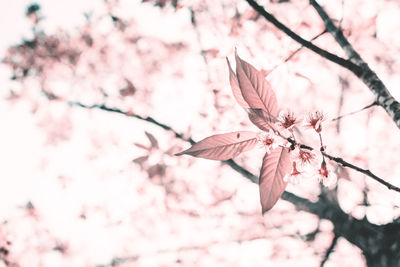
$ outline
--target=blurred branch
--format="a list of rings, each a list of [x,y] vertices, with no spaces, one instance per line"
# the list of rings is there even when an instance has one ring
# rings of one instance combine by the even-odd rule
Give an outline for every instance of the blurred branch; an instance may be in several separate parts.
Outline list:
[[[192,7],[189,7],[189,8],[191,23],[195,31],[198,44],[199,44],[200,49],[200,53],[204,62],[206,69],[207,73],[208,81],[211,81],[211,76],[209,68],[208,60],[206,55],[200,31],[198,28],[198,26],[195,12]]]
[[[344,117],[352,115],[360,112],[364,110],[372,107],[378,105],[378,103],[379,102],[375,101],[374,102],[358,110],[348,113],[341,115],[336,118],[332,119],[332,121],[336,121],[342,119]]]
[[[265,236],[256,236],[254,237],[244,238],[228,240],[217,240],[202,244],[183,246],[175,248],[160,249],[152,252],[149,252],[127,257],[115,257],[107,264],[100,265],[96,265],[96,267],[114,267],[126,263],[130,262],[137,261],[141,258],[146,257],[154,257],[157,255],[167,253],[171,253],[188,251],[201,250],[209,250],[212,246],[225,244],[226,243],[237,243],[248,242],[265,239],[269,237]]]
[[[302,45],[294,51],[280,63],[274,66],[268,73],[268,75],[281,65],[283,63],[285,63],[292,59],[294,56],[304,48],[304,45]],[[310,42],[315,40],[326,33],[328,32],[325,30],[311,39],[310,38]]]
[[[321,263],[320,266],[321,267],[323,267],[329,258],[330,255],[333,251],[337,243],[339,236],[335,234],[332,241],[330,246],[326,252],[324,258]]]
[[[339,75],[339,80],[341,85],[341,89],[338,105],[337,117],[341,115],[344,101],[344,98],[345,92],[349,85],[347,79],[343,78]],[[340,120],[337,120],[336,125],[336,129],[337,133],[340,133],[340,124],[341,124]],[[332,120],[333,121],[336,119]]]
[[[150,123],[154,124],[164,129],[164,130],[171,131],[175,134],[175,137],[193,144],[196,142],[191,138],[185,138],[182,134],[178,133],[169,126],[159,122],[149,116],[147,117],[143,117],[139,115],[132,113],[126,112],[120,109],[109,107],[104,104],[100,104],[88,105],[78,102],[69,101],[68,104],[71,106],[76,106],[88,109],[98,109],[110,112],[112,112],[127,116],[136,118],[140,120],[146,121]]]
[[[317,54],[349,70],[354,74],[375,94],[378,104],[385,109],[385,110],[399,128],[400,128],[400,104],[390,93],[374,71],[372,71],[368,65],[355,50],[344,36],[342,31],[335,26],[332,20],[322,8],[315,0],[310,0],[310,4],[314,7],[324,22],[326,30],[332,34],[338,44],[342,47],[349,59],[345,59],[331,53],[307,41],[292,31],[264,9],[262,6],[258,5],[256,1],[252,0],[246,0],[250,6],[271,23],[291,38],[297,42],[308,48]]]

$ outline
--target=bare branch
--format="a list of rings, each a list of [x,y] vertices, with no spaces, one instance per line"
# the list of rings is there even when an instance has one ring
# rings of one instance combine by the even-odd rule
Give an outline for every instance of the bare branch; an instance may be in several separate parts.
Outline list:
[[[268,75],[272,72],[277,68],[281,65],[280,64],[288,62],[290,60],[299,52],[305,47],[302,45],[294,51],[280,63],[274,66],[268,73]],[[310,42],[315,40],[326,33],[328,32],[325,29],[324,31],[317,35],[313,37],[310,41]]]

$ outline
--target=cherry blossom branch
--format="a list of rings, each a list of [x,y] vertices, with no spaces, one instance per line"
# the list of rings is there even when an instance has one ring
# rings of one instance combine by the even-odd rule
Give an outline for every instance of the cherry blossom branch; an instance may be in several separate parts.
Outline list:
[[[350,59],[345,59],[331,53],[307,41],[292,31],[264,9],[262,6],[258,5],[256,1],[252,0],[246,0],[253,9],[295,41],[303,45],[317,54],[349,70],[354,74],[375,94],[378,104],[385,109],[385,110],[399,128],[400,128],[400,104],[390,93],[382,81],[377,75],[360,56],[351,45],[344,36],[342,31],[335,26],[332,20],[322,8],[315,0],[310,0],[310,4],[315,8],[325,24],[326,30],[330,32],[338,43],[343,49],[349,58]]]
[[[284,191],[280,198],[293,204],[297,210],[309,212],[316,215],[320,218],[329,220],[333,223],[335,235],[343,237],[361,249],[365,255],[375,255],[374,247],[370,247],[371,242],[378,243],[388,243],[388,245],[396,241],[392,232],[383,230],[392,226],[392,224],[382,225],[380,226],[370,223],[367,219],[359,220],[346,213],[339,207],[338,203],[329,198],[325,195],[321,194],[318,201],[314,202],[298,196],[288,191]],[[170,131],[178,138],[193,144],[194,142],[192,138],[186,138],[181,134],[177,132],[171,127],[158,121],[151,117],[144,117],[123,111],[119,109],[108,107],[104,104],[94,105],[87,105],[77,102],[67,102],[72,106],[76,106],[89,109],[98,109],[123,115],[145,121],[156,125],[165,130]],[[249,180],[254,183],[258,183],[258,177],[253,174],[232,160],[222,161],[233,169]],[[305,145],[300,145],[304,148],[311,148]],[[386,239],[391,238],[389,243]]]
[[[146,117],[141,116],[136,114],[126,112],[122,110],[115,108],[109,107],[104,104],[85,105],[85,104],[78,102],[68,102],[69,105],[74,106],[78,106],[83,108],[92,109],[98,109],[121,114],[129,117],[133,117],[137,119],[149,122],[158,126],[165,130],[173,132],[177,138],[188,142],[193,145],[196,142],[191,138],[186,138],[181,134],[177,132],[167,125],[159,122],[150,116]],[[321,152],[324,156],[340,164],[344,167],[350,168],[366,175],[372,178],[378,182],[386,186],[388,189],[400,192],[400,188],[389,183],[374,174],[369,170],[361,168],[344,160],[341,158],[332,156],[321,150]],[[222,162],[228,165],[235,170],[247,178],[254,183],[258,183],[258,177],[248,171],[230,159]],[[309,146],[303,144],[299,144],[301,148],[312,150],[316,150]],[[289,138],[288,141],[292,144],[296,144],[296,142]]]
[[[343,167],[347,167],[364,174],[370,177],[380,183],[386,186],[389,190],[393,190],[399,192],[400,192],[400,188],[391,184],[388,182],[377,176],[368,169],[364,169],[357,166],[346,161],[339,157],[335,157],[326,153],[325,151],[321,150],[322,155],[335,162],[343,166]],[[307,145],[296,143],[293,139],[289,138],[287,139],[292,145],[293,146],[297,144],[301,148],[309,150],[315,150],[315,149]]]

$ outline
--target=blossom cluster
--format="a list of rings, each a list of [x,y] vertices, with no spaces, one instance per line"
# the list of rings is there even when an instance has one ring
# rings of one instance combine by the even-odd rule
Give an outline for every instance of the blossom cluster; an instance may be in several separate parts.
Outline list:
[[[282,111],[279,115],[275,124],[274,123],[275,129],[273,130],[269,129],[267,132],[263,132],[258,135],[258,140],[261,147],[264,147],[267,153],[278,147],[286,147],[290,149],[291,171],[284,177],[284,181],[289,182],[293,184],[297,184],[306,179],[313,179],[319,181],[325,186],[329,186],[336,183],[337,179],[336,175],[328,165],[323,154],[321,159],[318,160],[317,156],[310,147],[306,147],[296,143],[294,129],[301,127],[308,129],[311,129],[320,136],[322,152],[325,148],[322,143],[321,133],[323,128],[323,121],[325,120],[325,116],[322,112],[318,111],[310,113],[303,119],[295,117],[294,113],[289,111]]]

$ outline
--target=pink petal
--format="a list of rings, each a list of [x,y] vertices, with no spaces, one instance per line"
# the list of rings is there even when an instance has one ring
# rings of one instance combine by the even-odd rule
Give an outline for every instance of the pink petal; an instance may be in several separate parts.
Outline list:
[[[235,50],[236,66],[236,70],[239,86],[243,97],[250,107],[254,109],[262,109],[273,117],[277,117],[277,111],[278,107],[276,97],[274,92],[267,81],[265,79],[263,73],[257,70],[251,65],[245,61],[239,58]]]
[[[229,74],[230,84],[232,89],[233,95],[238,103],[244,108],[246,109],[250,108],[246,101],[245,101],[243,97],[240,89],[239,84],[237,77],[233,71],[232,69],[228,58],[226,58],[229,70]]]
[[[195,144],[190,148],[175,155],[180,155],[187,154],[196,157],[217,160],[227,160],[237,156],[241,153],[249,150],[253,148],[257,143],[257,133],[245,131],[237,131],[239,132],[234,132],[216,135],[208,137],[202,140]]]
[[[286,174],[290,172],[290,160],[289,153],[288,149],[284,148],[277,148],[264,156],[261,170],[259,183],[260,189],[260,199],[262,207],[262,212],[263,214],[274,206],[285,189],[288,184],[283,179]]]
[[[145,132],[145,133],[147,137],[151,143],[151,147],[155,148],[159,148],[157,139],[150,133],[146,131]]]

